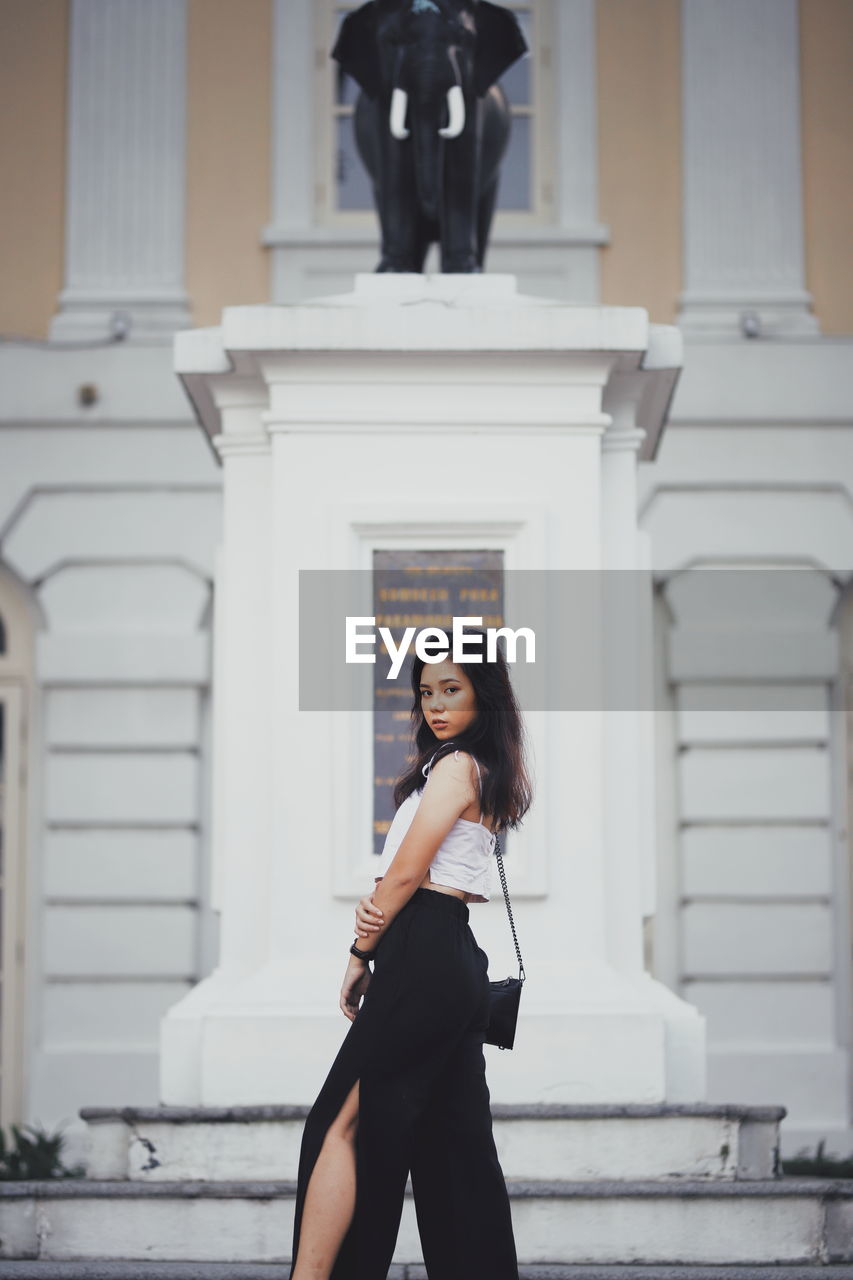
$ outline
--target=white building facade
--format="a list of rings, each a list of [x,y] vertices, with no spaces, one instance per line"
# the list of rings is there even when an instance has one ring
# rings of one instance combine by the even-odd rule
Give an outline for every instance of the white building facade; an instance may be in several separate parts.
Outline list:
[[[219,963],[218,786],[210,749],[220,656],[211,644],[223,524],[221,468],[172,370],[174,332],[218,323],[223,305],[292,302],[345,291],[375,264],[377,234],[348,140],[351,100],[337,91],[327,52],[345,5],[294,0],[78,0],[33,8],[15,1],[4,12],[5,90],[23,123],[1,160],[23,169],[2,251],[7,272],[0,341],[0,721],[2,725],[2,1010],[0,1122],[73,1123],[80,1106],[158,1102],[161,1019]],[[657,700],[647,728],[655,779],[648,818],[655,835],[643,907],[648,973],[706,1017],[708,1100],[784,1104],[783,1152],[824,1140],[841,1155],[853,1151],[853,1006],[850,802],[853,492],[849,238],[834,213],[852,187],[849,87],[833,59],[851,33],[845,5],[775,0],[632,0],[631,12],[614,0],[532,0],[518,6],[532,54],[511,87],[516,140],[488,268],[517,276],[519,291],[575,304],[640,306],[684,334],[683,366],[658,451],[639,463],[638,519],[655,590]],[[707,593],[698,570],[746,570],[747,589]],[[263,611],[264,601],[235,593],[228,607]]]

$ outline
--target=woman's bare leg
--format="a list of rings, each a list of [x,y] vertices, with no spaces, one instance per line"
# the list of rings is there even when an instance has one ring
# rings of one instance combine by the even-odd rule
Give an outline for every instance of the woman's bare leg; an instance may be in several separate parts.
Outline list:
[[[359,1084],[357,1080],[335,1121],[330,1125],[313,1169],[306,1192],[295,1267],[291,1280],[328,1280],[342,1243],[350,1226],[355,1206],[356,1179],[355,1140],[358,1121]]]

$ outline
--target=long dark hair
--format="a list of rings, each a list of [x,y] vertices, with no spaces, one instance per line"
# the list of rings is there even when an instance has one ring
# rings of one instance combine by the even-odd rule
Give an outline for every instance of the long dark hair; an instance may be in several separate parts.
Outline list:
[[[446,743],[438,740],[423,715],[420,688],[425,662],[415,654],[412,667],[413,704],[411,716],[416,758],[409,769],[398,779],[393,793],[396,808],[413,792],[424,785],[423,765],[435,755],[435,761],[458,748],[469,753],[489,771],[482,782],[481,811],[492,816],[500,831],[518,828],[532,801],[532,788],[526,761],[526,729],[510,679],[505,657],[497,645],[495,661],[486,661],[486,633],[483,629],[466,627],[464,633],[466,653],[482,653],[482,662],[467,662],[460,664],[472,683],[476,700],[477,715],[467,729]]]

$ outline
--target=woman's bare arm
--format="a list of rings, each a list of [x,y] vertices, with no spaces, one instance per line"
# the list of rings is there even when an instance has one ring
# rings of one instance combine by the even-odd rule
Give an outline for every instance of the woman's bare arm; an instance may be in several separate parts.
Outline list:
[[[473,789],[470,758],[460,752],[460,758],[450,755],[441,758],[432,768],[412,822],[384,876],[372,894],[374,903],[381,908],[384,918],[383,925],[366,939],[358,938],[359,949],[372,952],[379,944],[387,928],[421,883],[440,845],[463,811],[471,804]]]

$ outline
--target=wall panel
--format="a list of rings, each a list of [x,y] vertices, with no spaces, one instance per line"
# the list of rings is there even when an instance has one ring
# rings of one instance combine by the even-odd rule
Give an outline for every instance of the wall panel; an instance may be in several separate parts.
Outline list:
[[[853,5],[849,0],[800,0],[800,33],[802,132],[806,276],[822,331],[827,334],[853,334],[853,246],[851,234],[851,212],[853,204]]]
[[[679,0],[598,0],[599,217],[611,228],[611,243],[601,250],[601,302],[611,305],[639,305],[647,307],[654,322],[672,323],[681,286],[680,36]]]
[[[186,280],[195,325],[216,324],[223,305],[262,303],[270,300],[268,253],[261,245],[261,234],[270,217],[271,39],[271,0],[189,0],[188,57]]]

